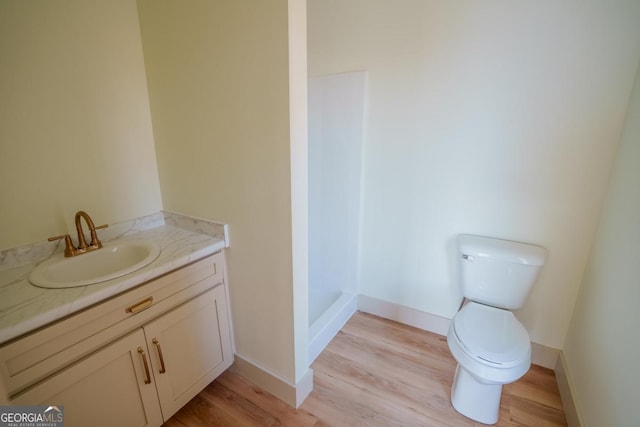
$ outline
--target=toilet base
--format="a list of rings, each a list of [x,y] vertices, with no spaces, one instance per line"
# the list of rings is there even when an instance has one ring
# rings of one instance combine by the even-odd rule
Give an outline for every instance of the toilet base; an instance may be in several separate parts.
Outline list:
[[[451,394],[451,401],[454,408],[460,413],[476,421],[486,424],[495,424],[498,420],[500,403],[502,388],[502,384],[489,384],[481,383],[467,371],[458,364],[456,370],[453,382]]]

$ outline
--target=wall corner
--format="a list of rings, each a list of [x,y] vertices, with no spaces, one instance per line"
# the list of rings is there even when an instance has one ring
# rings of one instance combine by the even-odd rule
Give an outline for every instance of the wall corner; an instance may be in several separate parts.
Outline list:
[[[579,409],[576,405],[573,392],[574,388],[570,379],[564,354],[564,351],[561,350],[555,366],[555,374],[567,422],[569,427],[582,427],[584,424]]]

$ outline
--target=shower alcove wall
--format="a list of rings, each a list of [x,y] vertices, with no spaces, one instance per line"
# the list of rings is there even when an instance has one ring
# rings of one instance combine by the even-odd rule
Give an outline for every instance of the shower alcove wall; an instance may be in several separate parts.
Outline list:
[[[361,180],[361,166],[366,79],[365,71],[315,77],[309,78],[309,140],[309,347],[309,364],[315,359],[356,310]]]

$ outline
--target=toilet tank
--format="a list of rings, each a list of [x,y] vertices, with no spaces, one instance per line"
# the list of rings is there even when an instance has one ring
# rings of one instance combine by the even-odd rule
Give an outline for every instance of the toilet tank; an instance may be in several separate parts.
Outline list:
[[[547,250],[539,246],[518,242],[466,234],[462,234],[457,237],[457,243],[463,295],[468,299],[492,306],[512,310],[519,309],[524,305],[546,259]]]

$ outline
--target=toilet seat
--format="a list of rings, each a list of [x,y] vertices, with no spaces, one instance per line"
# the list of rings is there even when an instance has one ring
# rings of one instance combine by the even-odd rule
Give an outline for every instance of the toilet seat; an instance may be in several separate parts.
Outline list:
[[[481,363],[500,368],[511,368],[523,363],[523,360],[530,358],[530,339],[526,330],[510,311],[474,302],[469,302],[455,316],[452,323],[452,329],[463,350],[467,355]]]

